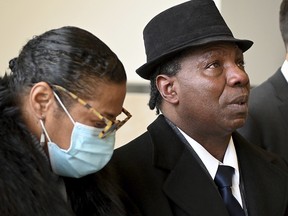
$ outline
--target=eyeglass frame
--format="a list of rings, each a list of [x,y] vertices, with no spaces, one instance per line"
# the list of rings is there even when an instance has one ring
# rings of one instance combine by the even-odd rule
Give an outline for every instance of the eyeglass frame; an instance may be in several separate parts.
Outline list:
[[[49,85],[52,87],[53,91],[54,89],[62,91],[69,95],[70,97],[82,105],[90,111],[88,112],[90,112],[97,116],[99,119],[104,121],[106,125],[103,130],[99,133],[98,137],[102,139],[112,132],[116,131],[126,123],[132,116],[129,112],[130,111],[126,110],[123,106],[121,112],[125,114],[126,116],[127,117],[123,120],[111,120],[107,118],[102,115],[94,108],[85,101],[77,96],[77,95],[68,90],[61,86],[52,84],[53,85]]]

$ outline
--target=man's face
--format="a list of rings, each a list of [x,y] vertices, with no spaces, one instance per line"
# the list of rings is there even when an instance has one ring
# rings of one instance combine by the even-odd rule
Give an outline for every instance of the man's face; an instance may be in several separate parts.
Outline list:
[[[247,114],[248,108],[247,104],[250,86],[248,76],[245,71],[242,51],[233,43],[215,43],[195,49],[186,56],[180,60],[181,64],[181,69],[175,77],[175,86],[177,90],[178,102],[176,107],[177,117],[177,122],[181,124],[178,126],[191,135],[191,132],[200,135],[210,134],[211,135],[228,134],[240,127],[244,124]]]

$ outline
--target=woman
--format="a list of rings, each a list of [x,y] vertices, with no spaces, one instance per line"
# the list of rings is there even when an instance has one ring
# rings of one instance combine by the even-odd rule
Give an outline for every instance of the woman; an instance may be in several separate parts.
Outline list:
[[[9,65],[11,72],[0,79],[0,174],[0,215],[106,215],[136,215],[131,204],[113,182],[113,173],[94,174],[106,165],[112,156],[115,139],[115,132],[132,116],[122,107],[126,92],[126,75],[123,65],[114,53],[99,39],[87,31],[74,27],[64,27],[57,29],[51,30],[30,40],[23,48],[18,57],[10,61]],[[120,122],[115,118],[122,113],[127,116]],[[131,213],[126,212],[128,207]]]

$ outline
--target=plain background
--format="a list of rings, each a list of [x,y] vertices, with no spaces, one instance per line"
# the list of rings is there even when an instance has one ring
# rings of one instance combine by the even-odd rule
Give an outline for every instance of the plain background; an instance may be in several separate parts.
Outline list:
[[[0,0],[0,22],[1,36],[0,45],[0,75],[7,71],[9,60],[17,55],[24,44],[35,35],[40,34],[53,28],[58,28],[67,25],[77,26],[86,29],[100,38],[116,53],[123,63],[126,69],[128,78],[128,84],[135,84],[148,85],[149,83],[137,76],[134,70],[145,63],[146,59],[142,36],[142,32],[144,27],[152,17],[171,6],[184,2],[183,0],[89,0],[82,1],[75,0]],[[281,0],[219,0],[215,1],[223,16],[233,33],[235,37],[253,40],[255,45],[245,53],[246,70],[250,77],[251,84],[255,86],[261,83],[274,73],[284,60],[285,52],[279,29],[278,14]],[[150,111],[147,105],[149,98],[149,93],[134,93],[128,92],[124,106],[134,115],[131,120],[117,132],[116,147],[121,146],[145,131],[148,124],[156,118],[155,111]]]

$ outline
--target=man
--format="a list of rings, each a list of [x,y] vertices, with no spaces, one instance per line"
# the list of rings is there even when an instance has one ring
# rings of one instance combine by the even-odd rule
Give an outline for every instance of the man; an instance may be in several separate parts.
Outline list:
[[[280,28],[286,51],[286,58],[281,68],[280,68],[267,80],[260,85],[252,89],[249,101],[249,112],[247,120],[243,128],[239,129],[239,132],[247,139],[254,144],[258,145],[265,149],[278,154],[284,158],[288,163],[288,116],[287,112],[288,108],[288,35],[288,0],[283,0],[280,7]]]
[[[144,29],[144,38],[147,57],[147,62],[136,71],[142,77],[151,81],[151,96],[149,104],[151,109],[156,108],[162,114],[148,127],[148,131],[126,145],[116,150],[112,160],[118,171],[120,183],[138,207],[144,216],[218,216],[239,215],[266,216],[275,215],[279,216],[288,215],[288,180],[287,169],[283,161],[259,148],[248,144],[235,130],[243,125],[247,116],[249,87],[249,79],[244,69],[243,52],[252,46],[252,41],[235,39],[212,0],[192,0],[171,8],[161,13],[152,19]],[[223,184],[226,172],[231,175],[229,180]],[[232,180],[232,194],[230,189]]]

